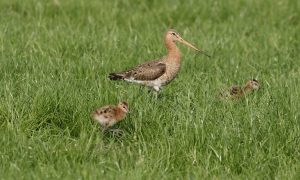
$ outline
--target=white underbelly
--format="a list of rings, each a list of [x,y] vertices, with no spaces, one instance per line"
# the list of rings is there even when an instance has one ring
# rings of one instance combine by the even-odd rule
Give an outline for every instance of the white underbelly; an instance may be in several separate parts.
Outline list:
[[[125,79],[125,81],[133,83],[141,84],[152,87],[157,86],[161,86],[163,83],[161,79],[159,78],[154,80],[148,81],[137,80],[131,79]]]
[[[98,115],[100,116],[94,116],[95,120],[99,122],[101,125],[102,126],[107,128],[113,126],[117,121],[114,119],[110,118],[106,118],[102,115]]]

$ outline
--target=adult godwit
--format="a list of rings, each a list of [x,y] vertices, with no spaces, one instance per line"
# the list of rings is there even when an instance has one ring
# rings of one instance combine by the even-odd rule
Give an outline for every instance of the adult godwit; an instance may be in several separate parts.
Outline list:
[[[151,87],[156,91],[160,91],[161,87],[167,84],[174,79],[179,71],[180,67],[180,59],[181,61],[180,51],[176,45],[177,41],[209,57],[205,52],[195,47],[191,44],[183,39],[175,30],[168,30],[165,34],[164,38],[164,42],[168,52],[168,54],[160,59],[144,63],[126,71],[115,73],[109,73],[109,80],[123,80],[134,83],[142,84],[146,86]]]
[[[97,109],[91,113],[91,117],[96,121],[99,122],[103,129],[104,130],[114,125],[118,122],[122,120],[126,117],[126,113],[128,113],[128,103],[126,102],[121,102],[116,106],[112,105],[108,105]]]
[[[234,99],[243,97],[246,94],[255,91],[253,90],[258,90],[260,86],[259,82],[255,79],[251,79],[253,80],[248,80],[246,84],[242,87],[236,85],[230,86],[232,87],[228,90],[221,93],[221,97],[226,98],[230,98]]]

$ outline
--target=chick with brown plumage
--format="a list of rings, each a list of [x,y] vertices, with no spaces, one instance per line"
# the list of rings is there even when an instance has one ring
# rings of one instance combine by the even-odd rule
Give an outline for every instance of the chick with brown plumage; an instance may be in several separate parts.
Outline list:
[[[117,123],[121,121],[125,118],[127,113],[129,112],[128,103],[126,102],[120,102],[117,106],[113,105],[109,105],[101,107],[97,109],[91,113],[91,117],[100,124],[103,129],[104,130],[105,130],[113,126]]]

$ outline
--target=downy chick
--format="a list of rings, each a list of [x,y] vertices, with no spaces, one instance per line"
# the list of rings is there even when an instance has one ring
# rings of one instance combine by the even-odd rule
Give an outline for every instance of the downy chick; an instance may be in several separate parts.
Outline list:
[[[221,97],[224,98],[228,98],[235,99],[240,98],[244,96],[245,96],[245,94],[253,92],[254,90],[258,90],[260,86],[259,82],[255,79],[251,79],[253,80],[248,80],[246,84],[242,87],[235,85],[231,86],[230,89],[225,91],[221,93]]]
[[[91,113],[91,117],[96,121],[99,122],[103,129],[104,130],[109,129],[107,128],[111,127],[122,120],[126,117],[126,113],[130,112],[129,111],[127,102],[121,102],[116,106],[112,105],[108,105],[97,109]]]

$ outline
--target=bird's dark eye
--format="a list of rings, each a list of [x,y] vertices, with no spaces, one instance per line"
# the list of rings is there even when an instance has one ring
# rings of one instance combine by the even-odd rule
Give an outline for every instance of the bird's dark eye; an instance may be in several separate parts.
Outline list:
[[[170,34],[175,35],[176,35],[174,32]]]

